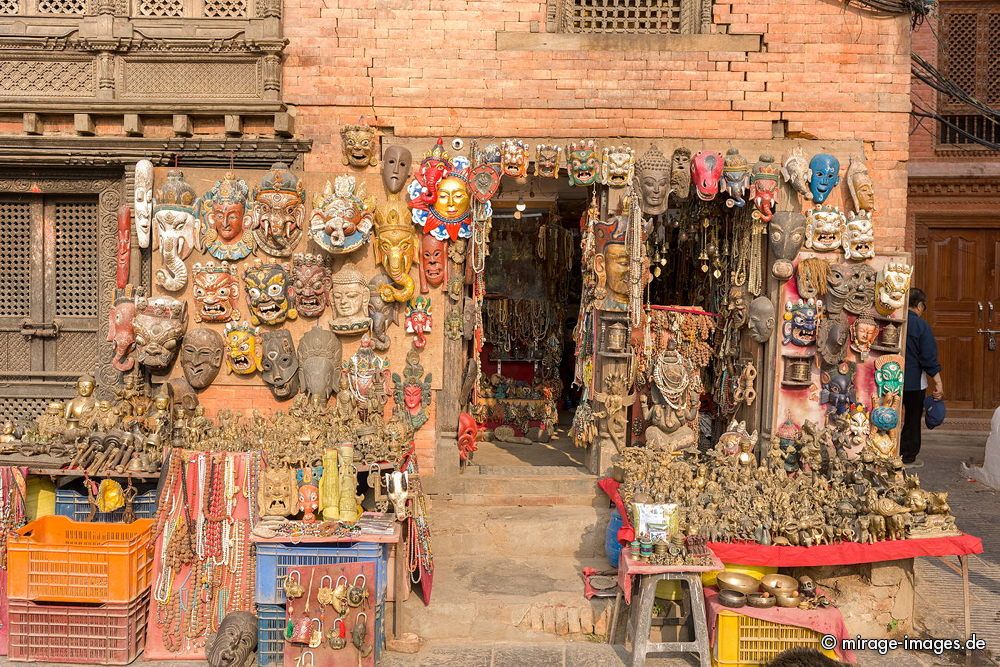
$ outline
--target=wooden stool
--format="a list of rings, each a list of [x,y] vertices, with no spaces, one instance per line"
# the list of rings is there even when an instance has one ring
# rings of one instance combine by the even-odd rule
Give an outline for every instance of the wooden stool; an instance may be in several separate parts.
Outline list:
[[[632,639],[632,654],[631,667],[644,667],[648,653],[691,652],[698,653],[701,667],[711,667],[711,657],[701,573],[668,572],[663,573],[640,575],[638,599],[633,601],[629,622],[629,629]],[[690,603],[690,613],[693,620],[694,640],[687,642],[650,642],[651,622],[657,584],[661,580],[674,580],[686,582]]]

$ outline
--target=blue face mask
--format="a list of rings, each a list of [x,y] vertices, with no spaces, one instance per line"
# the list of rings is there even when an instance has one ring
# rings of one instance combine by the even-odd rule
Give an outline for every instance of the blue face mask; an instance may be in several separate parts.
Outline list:
[[[840,163],[833,155],[822,153],[813,156],[809,164],[812,174],[809,186],[815,203],[823,203],[827,198],[832,190],[839,182]]]

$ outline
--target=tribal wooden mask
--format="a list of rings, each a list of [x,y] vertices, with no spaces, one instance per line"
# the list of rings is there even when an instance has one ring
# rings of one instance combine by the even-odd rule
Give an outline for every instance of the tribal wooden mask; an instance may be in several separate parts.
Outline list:
[[[718,193],[724,170],[724,159],[721,153],[710,151],[698,151],[692,158],[691,165],[692,181],[699,199],[703,201],[712,201]]]
[[[342,142],[343,160],[344,165],[362,169],[368,167],[373,167],[378,165],[377,149],[378,143],[374,128],[366,125],[346,125],[341,128],[340,133]]]
[[[790,301],[786,303],[783,330],[783,343],[802,347],[806,347],[815,344],[818,322],[822,316],[822,302],[814,299],[805,300],[800,299],[796,302]]]
[[[846,225],[846,218],[839,208],[832,206],[821,206],[807,210],[806,218],[806,225],[805,248],[819,252],[839,251],[842,247],[844,229]]]
[[[780,280],[787,280],[793,275],[793,261],[802,247],[805,231],[805,218],[800,212],[786,211],[774,213],[772,220],[768,226],[768,241],[770,253],[773,260],[771,272],[774,277]]]
[[[134,367],[135,361],[132,355],[136,342],[133,321],[136,314],[136,308],[135,299],[143,295],[142,288],[134,288],[130,285],[123,289],[116,289],[114,302],[109,311],[109,322],[106,340],[113,344],[113,355],[110,363],[116,370],[124,372],[130,371]]]
[[[205,264],[195,263],[193,267],[194,280],[193,298],[197,305],[195,316],[195,322],[227,322],[240,319],[241,314],[237,307],[239,294],[239,281],[235,266],[223,261],[218,265],[210,261]]]
[[[783,178],[793,189],[796,192],[807,200],[812,200],[813,196],[809,188],[809,184],[812,174],[802,150],[800,147],[795,147],[784,163],[781,170],[781,174]]]
[[[876,309],[880,315],[887,316],[891,315],[905,305],[912,273],[912,266],[899,262],[889,262],[878,273],[874,300]]]
[[[131,264],[131,208],[126,204],[122,204],[117,211],[118,235],[116,250],[116,289],[124,289],[128,283]]]
[[[430,373],[424,374],[424,370],[419,361],[419,356],[416,351],[412,350],[407,353],[406,364],[402,376],[396,373],[392,374],[395,397],[395,413],[404,414],[412,430],[416,431],[428,421],[428,412],[431,400],[431,387],[432,377]]]
[[[436,288],[441,286],[447,278],[447,259],[448,249],[446,243],[430,235],[424,234],[420,240],[421,293],[427,293],[430,287]]]
[[[604,146],[601,164],[601,182],[609,187],[621,188],[629,185],[633,180],[634,174],[635,152],[630,146]]]
[[[805,299],[823,297],[827,294],[827,280],[831,263],[819,257],[801,258],[796,268],[796,286],[799,296]]]
[[[304,187],[297,176],[291,172],[285,164],[276,161],[264,176],[259,185],[254,189],[251,215],[252,219],[253,237],[258,248],[273,256],[280,257],[290,256],[298,244],[303,233],[305,212],[305,192]]]
[[[691,150],[685,147],[679,147],[674,150],[671,158],[670,173],[670,190],[678,200],[687,200],[690,194],[690,190],[692,174],[690,166],[691,156]]]
[[[184,336],[180,354],[180,362],[184,376],[190,386],[197,390],[203,389],[209,386],[217,376],[222,365],[224,352],[225,342],[222,336],[214,330],[202,327],[189,330]]]
[[[244,270],[243,276],[251,322],[256,325],[262,323],[272,325],[282,324],[286,319],[295,320],[298,315],[294,303],[294,289],[291,285],[289,273],[284,265],[276,263],[264,263],[258,260]]]
[[[822,204],[839,182],[840,178],[839,172],[840,168],[839,160],[831,154],[821,153],[813,156],[809,164],[811,175],[809,186],[813,201],[817,204]]]
[[[756,341],[760,343],[765,343],[769,341],[775,325],[775,310],[773,302],[767,296],[759,296],[752,301],[749,306],[749,329],[751,337]]]
[[[772,156],[768,154],[762,154],[751,170],[750,197],[754,207],[754,218],[765,223],[770,222],[779,199],[780,191],[779,175],[780,171]]]
[[[186,302],[165,296],[150,299],[142,296],[135,299],[136,312],[133,322],[137,349],[136,358],[138,362],[152,371],[157,372],[166,370],[174,360],[178,352],[181,340],[187,328],[188,318]]]
[[[866,165],[861,158],[851,156],[849,165],[846,175],[847,184],[854,206],[855,211],[866,211],[870,213],[875,211],[875,198],[872,180]]]
[[[139,160],[135,168],[134,205],[134,221],[137,238],[140,248],[149,248],[151,239],[154,183],[154,168],[150,160]]]
[[[569,185],[574,186],[589,186],[598,182],[601,172],[600,156],[597,151],[596,143],[592,140],[585,140],[577,142],[573,142],[566,148]]]
[[[846,315],[841,313],[837,315],[824,317],[819,323],[817,341],[817,347],[824,362],[828,364],[837,364],[843,361],[845,357],[850,333],[850,327]]]
[[[261,369],[261,361],[262,351],[260,347],[260,330],[245,321],[237,323],[233,322],[227,324],[224,330],[226,341],[226,362],[230,373],[241,375],[251,375]]]
[[[849,260],[860,261],[875,258],[875,243],[871,211],[862,210],[849,212],[847,216],[847,220],[843,235],[843,247],[845,258]]]
[[[505,139],[501,144],[501,171],[503,175],[517,179],[523,179],[527,176],[528,163],[529,159],[528,154],[529,149],[527,143],[518,139]]]
[[[539,177],[552,178],[558,178],[563,150],[562,146],[541,144],[536,145],[534,175]]]
[[[199,210],[201,221],[201,233],[204,251],[217,259],[235,261],[243,259],[254,251],[254,239],[249,227],[253,223],[248,211],[249,187],[244,180],[236,178],[235,174],[229,172],[203,195],[199,203]]]
[[[634,164],[633,187],[639,196],[641,211],[647,215],[661,215],[667,210],[672,178],[670,170],[672,164],[654,143]]]
[[[262,337],[263,350],[261,357],[261,365],[262,379],[268,386],[276,400],[282,401],[291,398],[299,392],[299,363],[294,346],[291,333],[286,329],[281,330],[265,332]]]
[[[341,374],[342,348],[341,343],[336,335],[317,324],[304,334],[299,342],[298,351],[300,384],[312,403],[324,405],[339,386]]]
[[[877,274],[874,268],[866,264],[859,264],[852,269],[847,279],[847,296],[843,307],[850,314],[861,315],[871,308],[875,299],[876,281]]]
[[[355,176],[336,176],[333,186],[328,180],[322,195],[315,195],[313,202],[313,212],[310,222],[310,234],[314,242],[328,252],[335,254],[349,253],[360,248],[369,241],[373,225],[374,197],[366,197],[364,185],[358,186]]]
[[[412,163],[412,154],[407,148],[398,145],[388,146],[383,155],[381,174],[383,184],[387,192],[394,195],[402,190],[410,176],[410,171]]]
[[[826,312],[836,314],[842,311],[850,290],[850,282],[854,272],[851,266],[846,264],[830,264],[826,278],[827,283],[824,304]]]
[[[324,311],[328,302],[331,283],[331,273],[323,257],[317,254],[305,253],[298,253],[293,256],[292,268],[293,284],[295,292],[296,308],[299,315],[310,318],[319,317]]]
[[[746,205],[745,195],[750,185],[750,167],[746,158],[741,155],[738,149],[730,148],[727,152],[723,162],[723,177],[722,182],[727,196],[725,204],[730,208],[735,207],[742,208]]]
[[[184,288],[188,279],[188,271],[184,262],[194,248],[200,245],[196,212],[197,195],[180,170],[170,170],[166,181],[156,193],[154,200],[153,215],[157,246],[161,254],[162,265],[154,277],[156,284],[168,291],[177,291]]]

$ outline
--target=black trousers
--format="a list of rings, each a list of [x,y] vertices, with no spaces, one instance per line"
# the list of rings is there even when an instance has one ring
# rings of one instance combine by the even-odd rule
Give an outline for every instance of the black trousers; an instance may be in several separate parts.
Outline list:
[[[925,390],[903,391],[903,424],[901,432],[900,453],[904,463],[911,463],[916,459],[921,447],[921,425],[923,414],[923,409],[926,392]]]

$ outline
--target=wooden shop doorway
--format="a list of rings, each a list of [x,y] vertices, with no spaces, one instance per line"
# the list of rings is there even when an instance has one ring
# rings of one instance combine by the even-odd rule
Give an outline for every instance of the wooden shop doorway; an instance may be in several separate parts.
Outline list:
[[[483,348],[480,358],[482,377],[478,393],[478,417],[491,433],[491,440],[480,444],[473,463],[486,466],[562,466],[585,468],[586,450],[575,446],[569,430],[582,391],[573,385],[575,350],[573,331],[579,311],[582,282],[580,262],[580,220],[589,204],[590,189],[569,187],[564,179],[537,179],[530,176],[524,185],[504,177],[501,197],[495,201],[485,273],[486,294],[483,303]]]
[[[968,420],[987,423],[993,411],[1000,403],[1000,267],[1000,219],[979,220],[917,219],[916,248],[916,265],[914,286],[924,290],[928,297],[927,318],[937,339],[949,410],[949,422]]]

